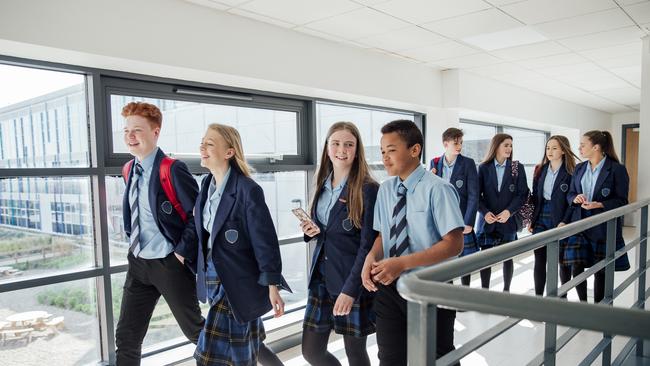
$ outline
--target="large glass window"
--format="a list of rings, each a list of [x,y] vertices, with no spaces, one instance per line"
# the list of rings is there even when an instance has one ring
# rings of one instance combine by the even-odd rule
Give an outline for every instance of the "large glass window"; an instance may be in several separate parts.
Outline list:
[[[519,161],[525,168],[528,185],[532,190],[532,184],[535,166],[541,162],[545,152],[547,133],[541,131],[504,127],[503,132],[509,134],[513,137],[513,158]]]
[[[487,152],[492,138],[497,132],[496,126],[483,125],[471,123],[461,122],[458,127],[464,132],[463,141],[463,147],[462,154],[473,159],[476,164],[480,164]]]

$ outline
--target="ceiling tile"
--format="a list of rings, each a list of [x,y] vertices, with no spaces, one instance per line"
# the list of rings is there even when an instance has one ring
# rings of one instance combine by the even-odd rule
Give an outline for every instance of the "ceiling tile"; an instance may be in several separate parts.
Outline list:
[[[547,38],[530,27],[526,26],[522,26],[490,33],[485,33],[463,38],[461,40],[466,43],[487,51],[490,51],[514,47],[542,42],[547,40]]]
[[[626,105],[634,105],[640,103],[640,94],[641,92],[639,88],[631,87],[626,88],[610,89],[593,92],[597,95],[603,97],[612,101],[618,103]]]
[[[484,0],[487,2],[495,6],[500,6],[514,3],[519,2],[526,1],[524,0]]]
[[[287,28],[292,28],[296,26],[295,24],[276,19],[263,15],[251,12],[237,8],[233,8],[228,11],[229,13],[249,18],[257,20],[279,26]]]
[[[260,0],[255,0],[239,6],[241,9],[264,15],[290,23],[301,25],[314,21],[330,17],[357,9],[362,8],[362,5],[348,0],[329,0],[325,2],[317,0],[280,0],[276,1]]]
[[[408,50],[399,51],[399,53],[405,56],[428,62],[463,56],[478,53],[479,51],[456,42],[450,41],[442,43]]]
[[[251,1],[252,0],[214,0],[217,2],[225,4],[231,6],[238,6],[244,3]]]
[[[591,62],[587,62],[578,64],[558,66],[546,68],[542,68],[535,70],[540,74],[552,77],[566,75],[573,75],[592,72],[597,72],[602,71],[602,68],[598,66]]]
[[[637,55],[627,55],[625,56],[615,57],[601,60],[599,61],[595,61],[597,64],[605,68],[612,69],[617,68],[632,67],[641,65],[641,57]]]
[[[577,51],[606,47],[632,42],[641,38],[645,33],[635,26],[632,26],[604,32],[596,33],[588,35],[569,38],[556,41],[571,49]]]
[[[365,5],[370,6],[385,2],[389,1],[391,0],[352,0],[352,1]]]
[[[569,53],[568,49],[552,41],[548,41],[546,42],[541,42],[533,44],[514,47],[493,51],[490,53],[498,57],[510,61],[529,59],[560,54]]]
[[[512,63],[502,63],[488,66],[484,66],[475,68],[470,68],[469,71],[476,74],[484,76],[493,77],[500,75],[503,75],[515,73],[525,73],[530,71],[516,64]]]
[[[469,36],[485,33],[490,33],[508,29],[522,26],[522,24],[495,8],[473,13],[434,22],[431,22],[422,24],[423,27],[431,30],[448,37],[460,39]]]
[[[231,6],[209,0],[186,0],[186,1],[194,4],[203,6],[219,10],[226,10],[230,8]]]
[[[502,10],[526,24],[536,24],[566,18],[618,7],[613,1],[609,0],[528,0],[500,7]]]
[[[581,55],[589,59],[596,61],[605,60],[615,58],[622,56],[633,56],[641,58],[642,48],[642,44],[640,40],[638,40],[633,42],[619,45],[601,48],[594,49],[583,51],[577,52]]]
[[[544,23],[532,27],[541,33],[552,39],[558,39],[610,30],[634,25],[634,23],[621,9],[611,9],[605,11]]]
[[[650,22],[650,2],[645,2],[634,5],[628,6],[624,8],[629,15],[638,23],[646,23]]]
[[[431,62],[430,64],[446,69],[463,69],[472,68],[502,63],[503,61],[497,58],[486,53],[482,53],[478,54],[473,54],[469,56],[458,57]]]
[[[630,5],[638,3],[646,2],[650,1],[650,0],[618,0],[617,2],[621,5]]]
[[[315,30],[332,34],[346,39],[355,40],[389,32],[397,29],[410,27],[410,24],[380,12],[367,8],[357,10],[326,19],[310,23],[307,27]]]
[[[447,41],[448,39],[422,28],[418,26],[411,26],[411,27],[400,29],[370,37],[359,39],[358,42],[374,47],[392,51],[398,51],[406,49],[410,49]]]
[[[564,75],[554,76],[555,79],[588,91],[593,91],[628,87],[631,85],[621,78],[613,74],[606,71],[594,71],[590,72],[570,75]]]
[[[617,68],[611,69],[609,70],[616,75],[632,84],[637,87],[641,88],[641,77],[642,73],[641,66],[636,66],[632,67]]]
[[[577,64],[586,62],[588,60],[582,56],[575,53],[568,53],[564,54],[535,58],[526,60],[518,61],[516,63],[526,68],[534,69],[559,66]]]
[[[379,4],[372,7],[402,19],[418,24],[453,17],[478,11],[490,8],[490,5],[481,0],[394,0]]]

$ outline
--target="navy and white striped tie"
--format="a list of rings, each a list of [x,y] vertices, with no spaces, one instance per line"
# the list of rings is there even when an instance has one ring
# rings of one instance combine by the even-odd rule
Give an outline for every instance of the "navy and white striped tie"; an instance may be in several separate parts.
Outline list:
[[[389,255],[391,257],[399,257],[409,246],[409,240],[406,229],[407,222],[406,215],[406,187],[401,183],[398,188],[398,195],[399,199],[393,210],[392,219],[393,223],[390,229],[390,241],[392,244],[390,248]]]
[[[139,180],[142,174],[143,168],[138,162],[134,166],[129,193],[129,202],[131,202],[131,233],[129,239],[130,245],[129,250],[137,257],[141,249],[140,242],[139,208],[138,207],[138,195],[139,191],[138,186]]]

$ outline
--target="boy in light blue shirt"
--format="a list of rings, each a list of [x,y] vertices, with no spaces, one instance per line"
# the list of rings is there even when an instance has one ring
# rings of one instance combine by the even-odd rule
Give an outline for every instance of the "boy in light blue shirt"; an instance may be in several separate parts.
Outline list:
[[[396,288],[396,281],[403,272],[419,267],[432,265],[457,256],[462,251],[464,222],[460,211],[458,195],[452,185],[428,171],[420,164],[423,141],[422,133],[412,121],[398,120],[389,123],[382,128],[381,146],[383,163],[388,174],[394,177],[381,184],[375,206],[374,229],[380,233],[366,259],[362,272],[362,281],[365,288],[377,293],[374,306],[377,318],[376,326],[380,365],[385,366],[407,365],[407,301],[401,297]],[[446,309],[437,309],[437,358],[454,350],[453,339],[455,311]]]

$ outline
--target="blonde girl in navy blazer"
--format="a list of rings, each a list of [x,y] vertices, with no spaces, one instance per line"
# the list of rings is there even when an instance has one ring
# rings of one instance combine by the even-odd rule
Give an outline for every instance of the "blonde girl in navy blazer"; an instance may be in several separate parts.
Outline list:
[[[349,365],[369,366],[370,362],[366,348],[366,336],[375,332],[375,317],[372,309],[373,297],[361,284],[361,271],[366,257],[378,234],[373,229],[374,206],[379,185],[372,179],[365,157],[361,136],[356,126],[350,122],[337,122],[330,127],[326,137],[319,167],[316,174],[316,190],[312,200],[311,221],[302,222],[302,228],[307,242],[316,237],[317,242],[312,261],[309,284],[309,297],[303,324],[302,350],[304,358],[312,365],[341,365],[335,357],[326,350],[331,329],[342,336]]]
[[[513,173],[512,161],[513,145],[512,135],[500,133],[493,136],[487,155],[479,167],[479,217],[477,227],[477,238],[482,251],[517,239],[517,224],[513,216],[525,202],[529,191],[527,184],[525,172],[523,165],[519,164],[516,177]],[[504,292],[509,290],[514,270],[514,263],[511,258],[503,263]],[[491,273],[491,268],[489,267],[480,271],[482,288],[489,288]],[[499,175],[501,175],[501,184],[499,185]]]
[[[577,157],[572,151],[569,140],[565,136],[555,135],[547,139],[544,155],[540,164],[536,166],[533,181],[532,199],[534,203],[534,210],[528,230],[534,234],[562,226],[570,222],[572,208],[567,198],[572,176],[575,170]],[[534,251],[535,260],[534,267],[534,278],[535,292],[538,296],[543,294],[546,281],[546,246]],[[560,242],[560,278],[562,285],[571,279],[571,271],[570,266],[563,264],[564,253],[566,249],[566,239]]]
[[[625,165],[620,164],[614,148],[611,134],[607,131],[591,130],[582,136],[579,149],[581,157],[588,160],[579,164],[572,179],[569,192],[567,198],[574,208],[572,212],[572,222],[601,213],[628,204],[629,178]],[[605,251],[607,232],[607,225],[604,223],[569,238],[565,258],[565,263],[572,266],[572,275],[575,277],[597,262],[605,258]],[[605,274],[603,270],[596,272],[594,279],[594,302],[599,303],[604,297]],[[625,244],[622,233],[622,216],[617,222],[616,239],[616,250],[621,249]],[[615,261],[615,271],[622,271],[630,268],[629,260],[626,253]],[[581,301],[587,301],[587,285],[585,280],[576,287]]]
[[[284,313],[284,303],[279,293],[280,289],[290,290],[281,273],[282,267],[278,240],[269,210],[265,202],[262,188],[250,176],[250,170],[245,160],[239,133],[232,127],[219,124],[210,124],[202,141],[200,149],[201,165],[209,169],[210,173],[203,180],[195,208],[195,225],[199,237],[197,265],[197,291],[199,300],[211,304],[204,327],[200,335],[194,356],[198,365],[256,365],[258,360],[265,365],[277,365],[282,363],[262,343],[265,337],[262,315],[273,309],[276,318]]]

